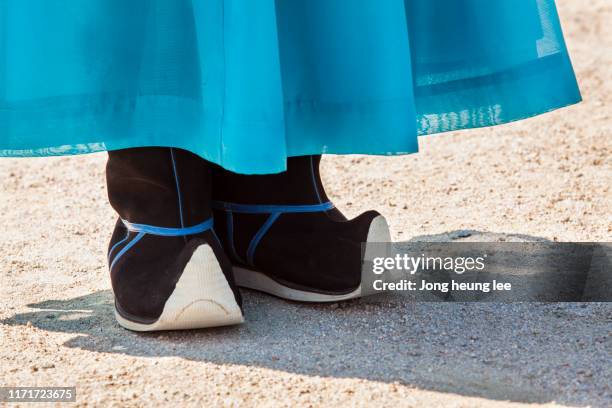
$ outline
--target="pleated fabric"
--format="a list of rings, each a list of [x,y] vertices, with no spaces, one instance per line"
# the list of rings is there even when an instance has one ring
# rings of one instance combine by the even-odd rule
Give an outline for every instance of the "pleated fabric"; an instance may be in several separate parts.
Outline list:
[[[417,135],[502,124],[579,102],[580,96],[553,0],[164,0],[0,0],[0,156],[35,156],[75,154],[144,146],[169,146],[189,150],[232,171],[249,174],[283,172],[287,157],[319,153],[392,155],[417,152]]]

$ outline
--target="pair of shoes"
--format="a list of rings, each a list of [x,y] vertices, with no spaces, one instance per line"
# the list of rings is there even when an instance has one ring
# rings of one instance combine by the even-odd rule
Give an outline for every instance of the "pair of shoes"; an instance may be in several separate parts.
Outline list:
[[[169,148],[136,148],[109,152],[107,179],[109,201],[120,216],[107,251],[115,303],[115,316],[121,326],[136,331],[193,329],[237,324],[244,321],[241,296],[237,286],[259,290],[285,299],[314,302],[337,301],[360,296],[362,252],[361,242],[389,241],[388,226],[380,214],[370,211],[349,222],[329,201],[321,185],[318,170],[319,157],[311,156],[289,159],[287,173],[267,176],[243,176],[217,168],[190,152]]]

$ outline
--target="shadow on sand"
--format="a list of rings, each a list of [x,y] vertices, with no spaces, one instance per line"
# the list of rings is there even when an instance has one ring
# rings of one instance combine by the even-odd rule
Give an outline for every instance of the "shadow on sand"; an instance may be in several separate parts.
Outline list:
[[[414,303],[398,294],[384,296],[376,302],[356,300],[339,304],[311,305],[288,302],[245,290],[246,325],[205,330],[140,334],[122,330],[114,320],[112,291],[106,290],[71,299],[43,301],[29,306],[33,311],[16,315],[0,322],[9,325],[33,325],[43,330],[76,334],[64,346],[104,353],[121,353],[136,356],[176,356],[195,361],[262,367],[305,375],[345,378],[359,378],[384,382],[397,382],[429,390],[518,402],[555,402],[582,405],[586,397],[569,387],[580,380],[578,372],[587,365],[594,374],[589,380],[607,382],[610,378],[609,358],[603,350],[610,346],[606,336],[610,329],[611,308],[605,304],[481,303]],[[448,239],[454,234],[467,235],[457,231],[439,236]],[[470,231],[471,236],[489,234]],[[523,236],[519,239],[539,240]],[[601,371],[594,365],[602,363]],[[490,233],[486,240],[495,239]]]

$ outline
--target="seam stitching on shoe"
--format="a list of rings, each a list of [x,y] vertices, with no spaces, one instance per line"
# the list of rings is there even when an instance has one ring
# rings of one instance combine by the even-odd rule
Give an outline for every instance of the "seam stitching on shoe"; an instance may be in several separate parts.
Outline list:
[[[177,171],[175,158],[174,153],[174,149],[170,147],[170,152],[173,171],[177,192],[179,212],[179,216],[180,220],[181,228],[184,228],[182,197],[179,179]]]
[[[319,191],[318,184],[317,186],[316,178],[314,172],[313,156],[310,156],[310,164],[312,180],[316,195],[317,195],[318,203],[321,203],[322,201]]]
[[[227,232],[230,250],[233,257],[241,263],[245,263],[243,259],[238,255],[235,245],[234,237],[233,214],[231,211],[227,211],[226,213],[227,221],[226,219],[227,225]]]

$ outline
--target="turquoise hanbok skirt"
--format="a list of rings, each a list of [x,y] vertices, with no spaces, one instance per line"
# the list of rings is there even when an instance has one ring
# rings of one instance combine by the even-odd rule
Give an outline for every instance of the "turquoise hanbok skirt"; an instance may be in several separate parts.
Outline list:
[[[417,136],[499,124],[532,116],[578,102],[580,96],[553,0],[104,0],[0,0],[0,156],[31,156],[64,155],[146,146],[168,146],[186,149],[228,169],[242,174],[283,172],[288,156],[328,153],[393,155],[417,152]]]

